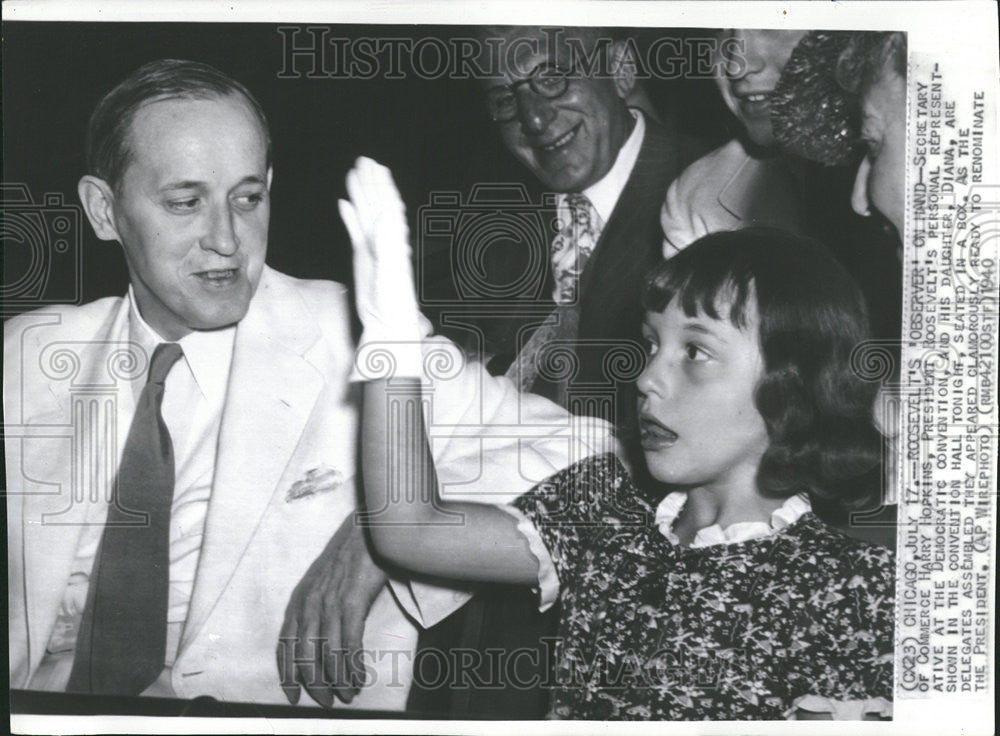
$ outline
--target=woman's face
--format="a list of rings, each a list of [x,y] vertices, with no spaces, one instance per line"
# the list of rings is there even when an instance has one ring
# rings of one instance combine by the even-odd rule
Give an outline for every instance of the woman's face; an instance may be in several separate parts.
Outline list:
[[[872,208],[876,209],[892,223],[901,237],[903,233],[905,204],[904,199],[906,102],[905,79],[897,73],[890,60],[885,66],[879,78],[867,91],[862,100],[862,135],[867,147],[867,155],[859,167],[852,196],[852,207],[860,214],[868,214]]]
[[[731,484],[754,483],[759,462],[769,443],[765,424],[754,404],[754,391],[763,373],[763,359],[759,349],[755,302],[746,306],[754,318],[741,330],[724,318],[718,320],[701,313],[689,318],[674,299],[662,313],[648,312],[642,329],[651,355],[638,383],[641,442],[650,472],[660,481],[674,485],[724,487]],[[729,315],[729,304],[720,304],[719,315]]]
[[[727,105],[744,126],[751,141],[759,146],[768,147],[774,144],[770,115],[770,98],[795,47],[807,31],[803,30],[757,30],[729,29],[722,35],[722,48],[733,52],[726,57],[725,77],[718,79],[719,88]]]

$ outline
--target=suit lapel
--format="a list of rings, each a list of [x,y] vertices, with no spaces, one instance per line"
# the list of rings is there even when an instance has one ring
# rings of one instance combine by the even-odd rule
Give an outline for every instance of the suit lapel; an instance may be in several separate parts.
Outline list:
[[[127,364],[122,351],[130,348],[128,324],[129,302],[123,299],[106,324],[91,339],[62,341],[51,346],[64,347],[79,357],[80,370],[55,392],[57,399],[50,414],[42,414],[32,418],[32,424],[50,426],[58,434],[72,430],[72,440],[56,441],[45,447],[58,449],[45,458],[46,476],[58,480],[56,492],[26,494],[24,501],[24,537],[25,591],[32,671],[43,655],[67,585],[81,536],[87,523],[102,523],[98,511],[105,511],[134,410],[134,396],[131,381],[120,376],[120,368]],[[112,448],[108,440],[115,437],[116,446]],[[134,364],[144,369],[145,359]],[[32,440],[24,440],[21,447],[26,447]]]
[[[794,173],[791,162],[783,157],[756,159],[749,156],[719,193],[718,201],[721,206],[740,220],[743,226],[758,224],[772,225],[795,231],[802,231],[801,213],[804,207],[802,193],[803,189]]]
[[[215,477],[189,615],[182,641],[182,649],[194,638],[229,583],[266,510],[305,427],[325,379],[305,356],[321,335],[296,289],[267,268],[246,316],[237,327],[231,373],[219,436]]]
[[[647,118],[645,134],[635,164],[581,276],[580,291],[581,297],[577,303],[561,309],[564,328],[557,337],[575,340],[626,338],[639,331],[639,321],[622,311],[638,304],[638,290],[653,263],[660,257],[662,237],[652,238],[651,233],[659,228],[658,212],[664,200],[667,187],[676,174],[680,164],[677,141],[671,130]],[[538,377],[531,389],[565,406],[565,382],[550,382]],[[602,370],[600,360],[595,366],[589,358],[581,361],[582,368],[576,380],[604,382],[604,377],[593,373]],[[624,333],[620,329],[623,321],[627,322],[631,329]]]
[[[645,136],[633,169],[581,277],[582,302],[590,302],[590,291],[597,285],[595,274],[601,274],[603,281],[615,277],[615,284],[635,286],[635,275],[644,273],[648,269],[649,251],[647,242],[637,242],[630,234],[647,228],[652,220],[651,209],[659,210],[664,200],[667,187],[677,174],[680,164],[678,144],[672,131],[647,118]]]

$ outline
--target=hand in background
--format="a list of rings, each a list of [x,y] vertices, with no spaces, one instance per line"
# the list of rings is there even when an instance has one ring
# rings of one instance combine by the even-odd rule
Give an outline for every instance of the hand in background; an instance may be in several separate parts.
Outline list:
[[[277,661],[281,685],[290,704],[297,704],[302,686],[316,702],[328,709],[334,706],[334,695],[348,704],[358,692],[365,679],[363,645],[364,623],[373,602],[387,582],[387,575],[372,559],[364,530],[355,524],[353,514],[347,518],[319,556],[312,564],[294,590],[288,604],[277,648]]]

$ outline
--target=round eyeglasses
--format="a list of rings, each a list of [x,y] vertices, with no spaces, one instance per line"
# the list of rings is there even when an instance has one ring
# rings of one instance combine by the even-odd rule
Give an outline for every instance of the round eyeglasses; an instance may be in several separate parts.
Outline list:
[[[546,67],[537,70],[529,77],[507,85],[491,88],[487,93],[487,107],[492,120],[499,123],[512,121],[518,115],[518,101],[516,89],[524,85],[529,85],[532,92],[546,99],[554,99],[564,94],[568,88],[571,72],[558,67]]]

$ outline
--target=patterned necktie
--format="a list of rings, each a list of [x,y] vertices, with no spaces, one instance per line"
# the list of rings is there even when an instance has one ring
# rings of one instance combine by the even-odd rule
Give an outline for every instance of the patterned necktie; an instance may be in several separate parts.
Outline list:
[[[565,204],[569,211],[566,220],[553,240],[550,254],[555,284],[553,298],[556,304],[563,305],[577,302],[580,276],[599,239],[602,225],[595,208],[584,194],[572,193],[565,196]]]
[[[506,376],[515,382],[522,392],[537,391],[558,403],[565,406],[565,384],[539,378],[543,350],[562,341],[564,345],[576,339],[578,324],[578,294],[580,277],[599,239],[602,227],[599,216],[589,199],[584,194],[570,193],[564,199],[568,213],[561,213],[564,220],[551,245],[551,260],[555,285],[553,295],[557,307],[532,334],[506,372]]]
[[[169,571],[169,527],[174,486],[174,462],[172,442],[161,412],[165,378],[182,354],[182,348],[174,342],[157,345],[149,367],[148,380],[140,395],[118,470],[117,485],[93,567],[67,692],[138,695],[157,679],[165,664]]]

